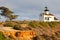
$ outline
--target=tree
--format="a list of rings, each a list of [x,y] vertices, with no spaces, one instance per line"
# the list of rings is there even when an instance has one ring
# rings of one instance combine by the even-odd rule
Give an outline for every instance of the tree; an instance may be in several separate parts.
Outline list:
[[[16,19],[18,15],[11,15],[9,16],[10,20],[15,19]]]
[[[1,13],[2,11],[1,15],[6,17],[7,16],[12,14],[13,13],[10,9],[9,11],[9,8],[3,7],[4,6],[0,7],[0,10],[2,10]]]
[[[16,19],[18,15],[13,15],[13,13],[10,9],[3,6],[1,7],[0,8],[0,9],[2,13],[0,13],[1,15],[6,17],[10,19],[10,20],[15,19]]]

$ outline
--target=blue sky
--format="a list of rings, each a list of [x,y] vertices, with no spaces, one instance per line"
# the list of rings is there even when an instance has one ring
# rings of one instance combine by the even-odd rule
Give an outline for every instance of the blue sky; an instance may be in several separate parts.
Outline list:
[[[51,13],[55,15],[59,20],[60,18],[60,0],[0,0],[0,6],[4,6],[8,8],[14,12],[14,14],[15,14],[19,15],[17,19],[20,20],[39,20],[39,14],[43,12],[45,6],[48,6],[50,10]],[[5,19],[6,18],[2,18],[1,20]]]

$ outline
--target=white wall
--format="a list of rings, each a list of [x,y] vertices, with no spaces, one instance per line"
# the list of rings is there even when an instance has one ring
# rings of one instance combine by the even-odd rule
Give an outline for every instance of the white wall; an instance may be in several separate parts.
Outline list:
[[[42,15],[43,16],[39,15],[39,19],[40,21],[49,22],[54,21],[54,16],[49,15],[51,16],[45,15],[42,14]],[[50,17],[49,20],[45,20],[45,17]]]
[[[47,22],[45,21],[49,22],[54,21],[54,16],[52,16],[44,15],[44,22]],[[45,17],[50,17],[49,20],[45,20]]]
[[[39,15],[39,19],[40,21],[44,21],[44,16],[42,15],[43,16]]]

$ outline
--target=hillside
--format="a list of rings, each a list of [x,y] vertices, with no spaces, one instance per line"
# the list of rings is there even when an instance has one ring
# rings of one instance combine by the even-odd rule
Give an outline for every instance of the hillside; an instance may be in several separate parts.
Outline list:
[[[7,21],[5,22],[0,22],[0,31],[3,32],[3,33],[5,36],[7,40],[60,40],[60,22],[47,22],[33,21]]]

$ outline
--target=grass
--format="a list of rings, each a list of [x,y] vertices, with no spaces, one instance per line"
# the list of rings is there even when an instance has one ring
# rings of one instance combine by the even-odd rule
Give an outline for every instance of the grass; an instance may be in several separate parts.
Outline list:
[[[13,27],[15,25],[11,23],[5,23],[4,26],[11,27]]]
[[[34,28],[37,26],[32,22],[30,22],[29,25]]]
[[[48,22],[48,25],[52,28],[54,28],[57,24],[57,22]]]
[[[44,27],[51,26],[49,27],[54,27],[58,24],[60,23],[60,22],[46,22],[34,21],[20,21],[18,22],[13,21],[9,22],[6,22],[4,25],[4,26],[13,27],[16,25],[18,26],[21,24],[25,23],[28,24],[30,24],[28,25],[34,28],[40,26]],[[18,25],[17,25],[17,24],[18,24]]]
[[[47,22],[40,22],[40,24],[41,26],[46,27],[47,26]]]

